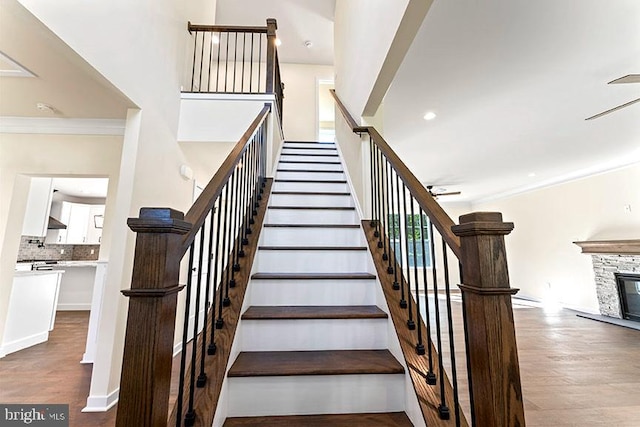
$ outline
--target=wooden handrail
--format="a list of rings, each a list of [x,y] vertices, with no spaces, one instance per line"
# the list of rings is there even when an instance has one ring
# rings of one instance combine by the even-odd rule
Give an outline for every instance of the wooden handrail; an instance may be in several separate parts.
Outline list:
[[[459,237],[455,235],[451,229],[455,224],[453,221],[397,155],[380,134],[373,127],[367,126],[359,126],[350,114],[333,89],[332,88],[331,93],[334,98],[339,109],[354,133],[368,133],[373,141],[383,154],[403,181],[419,205],[424,211],[459,260],[461,256],[460,241]]]
[[[189,210],[185,216],[185,221],[192,224],[192,228],[183,236],[181,247],[182,255],[188,249],[222,191],[227,181],[241,158],[244,151],[252,136],[265,119],[271,110],[270,104],[266,104],[239,140],[208,184]]]
[[[263,33],[267,33],[267,26],[235,26],[213,25],[209,25],[193,24],[190,22],[188,22],[188,30],[191,34],[192,31],[215,32],[228,32]]]

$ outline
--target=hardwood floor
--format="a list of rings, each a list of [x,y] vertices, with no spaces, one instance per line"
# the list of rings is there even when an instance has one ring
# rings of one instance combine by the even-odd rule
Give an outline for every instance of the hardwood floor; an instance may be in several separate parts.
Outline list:
[[[84,352],[89,318],[89,311],[59,311],[56,316],[56,322],[47,342],[11,354],[0,360],[0,403],[68,403],[70,424],[72,427],[110,426],[115,424],[116,407],[105,413],[82,413],[81,409],[85,407],[90,385],[92,364],[79,364]]]
[[[640,331],[630,329],[577,317],[574,312],[565,310],[555,313],[546,313],[540,308],[521,307],[514,310],[516,325],[527,426],[532,427],[604,426],[627,427],[640,427]],[[79,361],[83,355],[89,312],[58,312],[56,326],[48,342],[7,356],[0,360],[0,403],[70,403],[70,425],[74,427],[113,426],[115,419],[115,408],[106,413],[87,414],[79,412],[85,405],[90,383],[91,365],[81,365]]]

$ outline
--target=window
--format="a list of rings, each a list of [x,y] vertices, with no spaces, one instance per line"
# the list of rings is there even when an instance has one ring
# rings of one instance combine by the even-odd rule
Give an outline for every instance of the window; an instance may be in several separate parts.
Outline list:
[[[408,263],[409,267],[414,267],[414,240],[415,242],[415,260],[418,267],[423,267],[423,248],[422,239],[424,235],[425,264],[427,268],[431,266],[430,240],[429,229],[429,221],[427,216],[423,214],[421,222],[419,214],[411,215],[406,215],[401,225],[401,216],[397,214],[389,215],[390,234],[389,238],[393,245],[393,249],[398,259],[399,264],[402,266],[404,260],[399,257],[401,253],[403,258],[407,258],[406,247],[408,243]],[[402,238],[402,248],[400,248],[400,237]],[[402,229],[402,236],[399,234]]]

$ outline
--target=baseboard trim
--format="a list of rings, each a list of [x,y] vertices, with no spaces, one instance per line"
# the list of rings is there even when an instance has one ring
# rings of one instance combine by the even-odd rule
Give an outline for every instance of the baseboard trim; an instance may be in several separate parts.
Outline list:
[[[17,340],[7,343],[0,347],[0,358],[2,358],[9,354],[13,353],[40,343],[48,341],[49,331],[37,334],[36,334]]]
[[[117,402],[119,397],[119,387],[117,389],[105,396],[89,396],[87,399],[87,406],[80,411],[84,413],[93,412],[105,412],[112,408]]]
[[[91,303],[58,303],[57,308],[56,306],[56,311],[90,311],[91,309]]]

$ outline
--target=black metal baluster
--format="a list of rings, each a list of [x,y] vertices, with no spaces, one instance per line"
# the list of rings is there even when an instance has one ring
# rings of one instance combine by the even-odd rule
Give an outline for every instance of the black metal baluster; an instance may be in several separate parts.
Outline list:
[[[214,201],[214,206],[211,210],[209,216],[209,233],[207,257],[207,271],[205,293],[205,310],[204,314],[202,338],[201,344],[200,371],[197,382],[197,387],[202,387],[206,381],[207,377],[204,368],[205,362],[206,346],[208,327],[209,314],[212,313],[212,317],[215,310],[210,310],[211,277],[211,272],[213,251],[214,223],[215,203]]]
[[[373,217],[375,226],[374,237],[379,238],[380,235],[379,230],[379,212],[378,210],[379,206],[378,193],[378,166],[377,162],[378,158],[377,147],[374,143],[373,152],[373,166],[372,164],[373,172],[373,181],[372,183],[374,191],[374,204],[375,202]]]
[[[249,84],[249,93],[253,93],[252,89],[253,73],[253,62],[254,42],[254,33],[251,33],[251,39],[250,68],[250,74],[249,72],[250,77]]]
[[[210,31],[210,55],[208,64],[207,85],[207,92],[210,92],[211,69],[212,67],[212,57],[214,41],[214,33]]]
[[[375,190],[374,165],[373,146],[373,142],[370,136],[369,138],[370,152],[370,164],[371,196],[371,217],[370,226],[373,227],[375,226]],[[375,237],[375,231],[374,234]]]
[[[224,205],[219,212],[219,216],[224,216],[222,232],[222,244],[220,249],[222,252],[221,256],[216,258],[219,263],[220,273],[220,282],[219,286],[220,302],[218,308],[218,318],[216,322],[216,328],[220,329],[224,326],[224,321],[222,317],[222,312],[224,304],[223,296],[224,292],[226,271],[225,266],[225,250],[226,246],[227,210],[226,208],[228,204],[228,190],[230,184],[228,180],[225,187]]]
[[[248,218],[248,225],[246,229],[246,233],[247,235],[252,233],[251,227],[249,227],[255,223],[253,212],[254,210],[254,190],[256,186],[256,151],[256,147],[257,147],[255,139],[251,142],[250,148],[249,177],[247,198],[248,198],[247,214]]]
[[[215,329],[214,324],[216,305],[216,298],[218,283],[219,257],[220,243],[221,218],[222,216],[221,212],[222,206],[222,191],[218,197],[217,210],[214,209],[214,214],[217,212],[217,220],[215,246],[215,253],[213,260],[214,271],[212,284],[213,288],[212,297],[212,323],[210,341],[207,351],[207,355],[213,355],[216,353],[217,347],[215,343]],[[220,301],[219,307],[222,308],[222,301]],[[222,295],[222,291],[220,288],[220,295]]]
[[[401,252],[396,251],[401,249],[397,248],[395,243],[399,239],[400,225],[400,218],[399,213],[400,212],[396,213],[396,200],[394,190],[394,181],[396,182],[397,187],[397,174],[395,174],[396,179],[394,180],[393,175],[390,178],[391,201],[392,217],[392,227],[394,247],[393,250],[393,260],[394,258],[393,266],[394,282],[392,286],[394,290],[400,290],[400,285],[398,281],[398,271],[401,267],[401,259],[399,263],[398,257],[399,252],[401,257]],[[398,226],[396,229],[396,222],[397,221]]]
[[[449,342],[449,346],[451,362],[452,383],[454,400],[454,409],[456,421],[456,427],[460,427],[459,389],[458,389],[457,372],[455,354],[455,349],[453,323],[451,306],[449,274],[448,269],[447,246],[446,242],[442,238],[443,262],[445,286],[446,304],[448,324]]]
[[[467,355],[466,362],[468,383],[469,395],[470,399],[471,425],[476,427],[475,414],[475,408],[473,392],[473,378],[471,374],[470,360]],[[464,294],[462,294],[462,317],[464,329],[464,335],[466,354],[469,355],[469,347],[468,326],[466,314]],[[460,283],[464,285],[464,281],[462,264],[459,261],[459,271]]]
[[[192,70],[191,91],[195,91],[194,82],[195,84],[195,69],[196,59],[197,45],[198,31],[195,31],[194,38],[194,50],[193,57]]]
[[[426,375],[426,382],[430,385],[435,385],[437,381],[437,377],[433,371],[433,358],[431,342],[431,327],[430,310],[428,296],[428,288],[426,263],[427,261],[424,233],[421,240],[422,250],[423,274],[423,278],[425,293],[425,310],[426,314],[425,318],[426,326],[427,344],[428,362],[428,371]],[[420,208],[421,221],[424,217],[424,214],[422,208]],[[424,231],[424,225],[420,230]],[[430,240],[431,237],[427,236]]]
[[[394,228],[393,217],[390,216],[391,210],[391,201],[390,192],[392,193],[391,187],[392,177],[392,169],[390,164],[385,157],[385,173],[386,177],[385,182],[385,200],[386,212],[385,217],[386,223],[385,223],[387,250],[387,258],[388,262],[387,269],[387,274],[392,274],[396,271],[392,264],[392,256],[391,239],[392,233],[391,229]]]
[[[231,199],[231,223],[230,246],[230,257],[229,266],[231,273],[231,278],[229,282],[229,288],[235,288],[236,284],[235,277],[235,273],[239,268],[239,264],[236,270],[237,232],[238,228],[236,219],[238,192],[238,185],[239,179],[237,166],[232,174],[235,176],[232,198]]]
[[[241,217],[240,228],[240,250],[238,256],[241,258],[245,256],[244,246],[248,244],[246,232],[246,228],[248,224],[246,220],[246,200],[247,196],[248,168],[249,147],[247,147],[244,152],[241,160],[242,168],[242,179],[240,205],[240,213]]]
[[[234,51],[233,72],[233,79],[232,92],[234,92],[235,94],[236,80],[236,76],[237,56],[237,45],[238,33],[234,32],[235,37],[234,38]]]
[[[223,302],[224,307],[230,306],[229,290],[230,284],[232,264],[230,258],[231,232],[231,208],[233,195],[226,199],[225,214],[225,223],[227,227],[225,231],[225,246],[223,255],[225,260],[223,267],[225,274],[225,296]],[[235,176],[235,170],[230,177],[229,185],[232,192]]]
[[[246,42],[246,32],[243,33],[242,62],[242,68],[241,89],[241,93],[244,93],[244,89],[245,69],[245,62]]]
[[[239,176],[236,181],[236,185],[237,189],[236,194],[236,200],[234,201],[235,211],[235,228],[234,226],[235,234],[235,240],[234,251],[235,255],[233,269],[234,272],[238,272],[240,270],[239,259],[240,258],[239,253],[241,245],[241,230],[242,226],[241,221],[241,191],[242,189],[241,182],[243,175],[242,165],[239,163],[236,167]]]
[[[202,80],[203,68],[204,56],[205,36],[206,32],[202,32],[201,50],[200,61],[200,70],[198,82],[199,82],[199,92],[202,92],[203,81]]]
[[[227,91],[228,73],[228,69],[229,49],[229,32],[226,32],[226,43],[225,64],[225,69],[224,86],[224,90],[225,94]]]
[[[419,355],[425,355],[425,348],[423,343],[422,332],[421,312],[419,279],[417,265],[417,251],[415,233],[415,227],[416,225],[414,213],[414,201],[412,198],[411,208],[412,220],[414,227],[414,237],[413,241],[414,255],[414,271],[416,311],[417,335],[418,340],[416,344],[416,353]],[[419,223],[420,239],[424,242],[424,229],[422,221],[422,215],[419,218]],[[426,267],[423,261],[422,268],[424,271]],[[425,296],[426,294],[426,283],[425,285]],[[424,262],[424,255],[423,260]]]
[[[439,415],[441,419],[446,420],[450,419],[450,411],[446,404],[445,393],[445,379],[443,363],[442,343],[438,291],[437,267],[436,262],[433,228],[433,224],[430,221],[430,234],[431,238],[430,243],[431,248],[432,270],[434,293],[434,302],[436,326],[437,344],[438,359],[439,363],[440,393],[441,402],[438,408]]]
[[[199,322],[200,301],[202,286],[202,271],[203,257],[205,238],[205,225],[203,224],[199,230],[200,238],[198,260],[195,303],[194,310],[194,318],[191,357],[190,381],[188,410],[185,416],[185,426],[190,427],[195,424],[194,396],[195,390],[195,386],[204,387],[206,380],[206,375],[202,381],[198,377],[196,385],[196,363]],[[189,310],[186,315],[189,316]]]
[[[376,176],[377,184],[376,182],[377,192],[377,209],[378,219],[377,223],[378,237],[377,247],[380,249],[384,247],[383,242],[383,206],[382,193],[383,195],[382,186],[383,181],[382,174],[382,160],[383,156],[381,151],[376,147]]]
[[[387,162],[385,157],[381,155],[380,163],[381,169],[380,175],[381,199],[381,214],[382,218],[381,227],[381,240],[383,252],[382,258],[384,262],[389,260],[387,248],[387,243],[389,234],[388,225],[388,201],[386,197],[387,193],[386,183],[387,181]]]
[[[396,196],[398,212],[399,245],[398,245],[400,252],[400,271],[399,276],[400,284],[401,298],[399,304],[401,308],[407,308],[407,302],[405,298],[405,292],[404,285],[405,281],[403,277],[404,275],[404,268],[405,264],[403,256],[403,238],[402,225],[405,224],[404,228],[405,230],[405,240],[406,238],[406,215],[401,214],[400,195],[400,181],[399,177],[396,172]],[[404,182],[402,182],[403,187],[404,189]],[[408,254],[407,259],[408,261]]]
[[[259,47],[258,68],[258,76],[257,89],[259,93],[261,90],[260,82],[261,80],[261,64],[262,44],[262,39],[263,41],[262,33],[260,33],[259,36]],[[265,91],[266,93],[266,88]]]
[[[407,327],[411,330],[415,329],[415,323],[413,317],[412,306],[411,283],[411,272],[409,242],[411,232],[411,240],[415,242],[415,232],[414,228],[413,215],[411,217],[411,231],[409,228],[409,217],[407,209],[406,190],[406,185],[403,185],[403,200],[406,236],[405,242],[405,246],[407,258],[407,271],[406,275],[407,289],[408,314]],[[415,252],[414,254],[414,261],[415,259]],[[413,203],[412,208],[413,210]]]
[[[186,292],[185,315],[183,325],[183,332],[181,348],[180,370],[177,403],[177,409],[176,426],[180,427],[182,423],[182,415],[184,395],[184,388],[186,365],[186,354],[188,330],[189,315],[191,298],[192,276],[193,261],[195,244],[192,243],[189,250],[189,263],[188,261],[189,270],[187,280]]]
[[[216,92],[219,92],[219,82],[220,62],[220,52],[222,40],[222,33],[218,31],[218,42],[217,47],[218,45],[217,54],[216,77]]]

